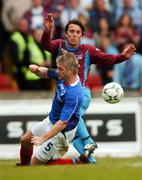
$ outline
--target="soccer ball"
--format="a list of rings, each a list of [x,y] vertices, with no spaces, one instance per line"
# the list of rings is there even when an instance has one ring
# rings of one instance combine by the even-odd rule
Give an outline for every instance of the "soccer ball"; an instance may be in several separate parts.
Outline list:
[[[107,102],[111,104],[114,104],[119,102],[124,95],[124,93],[123,89],[120,84],[119,84],[115,82],[111,82],[107,84],[103,87],[102,96],[102,98]]]

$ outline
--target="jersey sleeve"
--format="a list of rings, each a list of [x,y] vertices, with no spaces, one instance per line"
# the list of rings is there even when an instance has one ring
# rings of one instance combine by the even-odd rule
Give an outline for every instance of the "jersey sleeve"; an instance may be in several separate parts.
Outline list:
[[[91,63],[92,64],[98,64],[103,65],[107,64],[105,65],[110,64],[115,64],[120,63],[128,59],[121,54],[115,55],[105,53],[100,50],[94,46],[95,47],[91,46],[89,48],[89,52]]]
[[[62,43],[62,39],[51,40],[51,36],[50,32],[48,33],[44,31],[41,39],[41,44],[44,49],[52,53],[54,53],[58,50],[61,43]]]
[[[48,77],[54,79],[58,80],[58,73],[56,69],[48,69],[47,74]]]
[[[65,122],[68,123],[68,122],[72,117],[76,110],[78,106],[78,102],[79,104],[78,100],[78,96],[73,95],[75,96],[72,95],[72,94],[70,95],[68,95],[65,99],[65,103],[61,113],[60,120]]]

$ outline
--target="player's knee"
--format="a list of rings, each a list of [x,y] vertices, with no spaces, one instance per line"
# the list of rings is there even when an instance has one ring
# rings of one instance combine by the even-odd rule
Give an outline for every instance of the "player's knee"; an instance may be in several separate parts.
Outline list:
[[[26,146],[27,142],[27,141],[24,135],[22,135],[20,139],[20,141],[21,145]]]
[[[47,162],[39,160],[34,156],[32,156],[31,161],[31,165],[40,165],[48,163]]]
[[[25,146],[25,147],[33,145],[31,143],[31,136],[27,135],[29,134],[25,134],[21,136],[20,141],[21,145]]]

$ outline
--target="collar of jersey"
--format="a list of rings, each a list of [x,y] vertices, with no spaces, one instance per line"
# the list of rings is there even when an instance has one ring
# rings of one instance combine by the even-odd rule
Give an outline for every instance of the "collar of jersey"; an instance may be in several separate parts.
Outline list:
[[[79,76],[77,74],[77,78],[76,82],[75,82],[69,85],[72,86],[76,86],[78,84],[79,80]]]
[[[65,41],[65,46],[67,50],[67,51],[71,52],[75,52],[78,48],[79,47],[73,48],[69,47],[69,45],[67,41]]]

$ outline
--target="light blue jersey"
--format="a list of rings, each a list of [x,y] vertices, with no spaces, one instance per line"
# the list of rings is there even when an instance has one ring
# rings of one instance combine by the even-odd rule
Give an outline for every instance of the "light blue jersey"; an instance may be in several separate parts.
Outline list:
[[[58,74],[56,70],[48,70],[48,72],[47,74],[49,78],[53,78],[57,80],[57,87],[55,96],[53,100],[52,107],[52,108],[49,114],[50,121],[54,124],[58,121],[60,120],[66,122],[67,124],[66,128],[62,131],[68,131],[74,129],[77,125],[79,121],[80,117],[80,109],[83,102],[84,95],[82,86],[79,80],[79,77],[75,84],[70,84],[70,85],[65,83],[64,80],[58,80]]]

